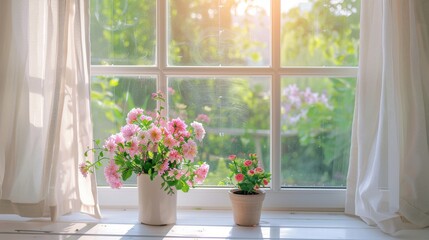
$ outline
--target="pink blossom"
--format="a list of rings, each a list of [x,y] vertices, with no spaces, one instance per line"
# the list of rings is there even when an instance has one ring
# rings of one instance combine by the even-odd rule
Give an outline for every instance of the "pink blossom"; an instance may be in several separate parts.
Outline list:
[[[265,171],[260,167],[258,167],[254,170],[258,173],[262,173]]]
[[[143,109],[139,108],[133,108],[128,114],[126,120],[127,123],[130,124],[134,123],[138,118],[139,115],[143,114]]]
[[[86,164],[87,163],[83,162],[79,164],[79,169],[81,173],[83,176],[83,177],[87,177],[88,173],[88,169]]]
[[[157,143],[161,140],[162,136],[162,133],[160,129],[156,126],[152,126],[152,128],[148,130],[150,140],[155,143]]]
[[[135,124],[127,124],[121,128],[121,132],[123,136],[127,141],[131,139],[139,130],[140,128]]]
[[[125,142],[125,138],[123,137],[122,133],[118,133],[116,134],[111,136],[114,140],[116,144],[124,143]]]
[[[149,135],[148,131],[140,131],[138,134],[138,138],[140,141],[139,143],[142,145],[146,145],[144,146],[148,145],[149,141]]]
[[[178,145],[178,142],[174,139],[172,135],[169,134],[165,136],[164,139],[164,145],[169,148],[172,148]]]
[[[110,160],[110,161],[109,165],[105,168],[104,173],[107,183],[113,188],[117,188],[115,189],[122,187],[122,183],[120,180],[120,176],[118,172],[119,168],[118,167],[115,163],[114,160]]]
[[[252,165],[252,161],[250,160],[246,160],[244,163],[244,165],[248,167]]]
[[[244,175],[241,173],[239,173],[235,175],[235,180],[238,182],[242,182],[244,179]]]
[[[130,158],[132,158],[139,153],[139,142],[138,138],[134,137],[131,139],[131,143],[130,145],[127,149],[128,154],[132,157]]]
[[[196,175],[195,180],[197,184],[202,184],[206,178],[209,170],[209,165],[205,163],[201,165],[195,172]]]
[[[107,149],[107,151],[111,154],[113,154],[115,152],[117,145],[115,140],[115,136],[113,135],[106,139],[106,140],[103,146],[103,148]]]
[[[159,166],[158,174],[161,175],[165,173],[165,171],[169,169],[169,162],[170,161],[166,160]]]
[[[174,134],[179,133],[186,131],[187,126],[186,123],[179,118],[178,118],[171,120],[168,124],[168,128],[169,132]]]
[[[196,119],[198,121],[199,121],[203,122],[208,123],[210,122],[210,118],[205,114],[199,114]]]
[[[194,129],[196,138],[198,140],[201,142],[202,141],[204,137],[206,132],[205,133],[205,129],[204,129],[202,124],[198,122],[194,121],[191,125]]]
[[[263,179],[263,183],[265,186],[269,184],[269,181],[267,179]]]
[[[168,90],[168,91],[170,95],[174,95],[175,94],[175,90],[173,88],[169,87]]]
[[[169,157],[168,155],[169,161],[173,162],[174,161],[178,161],[178,162],[182,160],[182,157],[179,152],[175,150],[171,150],[169,153]]]
[[[152,121],[152,117],[144,115],[143,114],[140,118],[141,121]]]
[[[254,188],[254,190],[259,190],[259,185],[255,185]]]
[[[255,172],[252,168],[251,170],[247,170],[249,171],[247,172],[249,176],[253,176],[255,173]]]
[[[198,152],[197,150],[197,146],[195,142],[193,140],[189,140],[189,141],[184,144],[183,143],[182,149],[183,147],[183,154],[185,158],[190,160],[193,161]]]
[[[236,159],[236,155],[229,155],[229,159],[232,161],[234,161]]]

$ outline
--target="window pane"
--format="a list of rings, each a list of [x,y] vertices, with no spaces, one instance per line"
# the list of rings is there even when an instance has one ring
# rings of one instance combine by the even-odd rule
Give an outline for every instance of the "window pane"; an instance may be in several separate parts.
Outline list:
[[[168,61],[169,65],[180,66],[266,66],[270,65],[270,24],[270,1],[264,0],[237,0],[233,1],[225,0],[205,0],[181,1],[169,0],[169,12],[168,42],[169,44]]]
[[[351,135],[351,127],[354,104],[355,79],[343,78],[286,78],[282,78],[281,123],[282,130],[281,135],[282,160],[281,164],[282,170],[282,186],[345,186],[348,164]]]
[[[360,6],[360,0],[281,0],[282,19],[281,36],[281,62],[282,66],[357,66],[358,60],[359,24]]]
[[[156,91],[156,77],[134,77],[112,76],[93,76],[91,83],[91,105],[94,139],[99,139],[103,144],[105,139],[111,135],[119,132],[122,126],[126,124],[125,120],[128,113],[133,107],[139,107],[151,111],[156,110],[156,102],[151,100],[151,94]],[[97,179],[98,185],[107,185],[104,176],[104,166],[97,171]],[[134,175],[125,183],[136,183]]]
[[[91,23],[90,21],[91,55],[91,64],[96,65],[155,65],[156,27],[156,1],[152,0],[129,0],[125,1],[115,0],[91,0],[90,5]]]
[[[270,168],[270,135],[270,93],[270,77],[169,77],[169,96],[170,118],[179,117],[187,122],[198,121],[202,123],[206,130],[206,135],[198,150],[198,160],[205,161],[210,165],[210,172],[204,185],[218,185],[219,181],[224,180],[228,175],[227,163],[229,155],[236,154],[241,157],[251,153],[256,153],[262,165],[267,172]]]

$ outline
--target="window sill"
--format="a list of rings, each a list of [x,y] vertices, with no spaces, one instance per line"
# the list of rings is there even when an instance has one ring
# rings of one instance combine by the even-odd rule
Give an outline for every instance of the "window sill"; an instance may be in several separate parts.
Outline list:
[[[136,209],[102,209],[103,218],[99,220],[83,214],[73,214],[61,217],[56,222],[52,222],[48,219],[32,219],[22,218],[15,215],[0,215],[0,239],[26,239],[30,238],[51,239],[63,239],[69,237],[75,239],[126,239],[139,239],[143,238],[158,239],[181,239],[185,238],[218,239],[232,238],[247,239],[278,238],[287,239],[426,239],[429,234],[429,229],[403,231],[394,238],[383,233],[377,228],[369,226],[358,218],[347,216],[342,213],[329,213],[273,211],[262,211],[260,226],[254,227],[239,227],[234,224],[231,211],[225,210],[179,210],[176,224],[164,226],[149,226],[138,223],[138,214]]]
[[[266,190],[267,194],[263,206],[264,210],[286,210],[325,211],[344,211],[345,197],[345,189],[285,189],[280,191]],[[218,209],[223,210],[231,208],[230,201],[228,197],[229,188],[197,188],[191,190],[187,193],[178,192],[178,207],[184,209]],[[112,189],[108,187],[98,187],[99,201],[101,207],[110,208],[136,208],[138,196],[136,187],[126,187],[119,189]],[[125,198],[120,198],[117,196],[128,196]]]

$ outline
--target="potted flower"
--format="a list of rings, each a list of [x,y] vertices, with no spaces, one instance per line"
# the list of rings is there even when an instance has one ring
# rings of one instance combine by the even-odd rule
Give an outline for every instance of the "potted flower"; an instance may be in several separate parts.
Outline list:
[[[164,108],[160,107],[154,115],[139,108],[134,108],[127,114],[126,123],[121,129],[119,133],[114,134],[107,138],[102,146],[96,140],[96,146],[87,150],[85,156],[89,153],[94,153],[96,157],[94,162],[88,161],[81,163],[80,167],[81,173],[85,176],[90,172],[106,163],[104,172],[107,183],[113,188],[120,188],[125,180],[136,174],[139,194],[139,220],[143,223],[153,225],[162,225],[174,223],[176,219],[176,204],[177,200],[176,191],[188,192],[191,187],[203,183],[207,175],[209,167],[206,163],[194,161],[198,152],[196,141],[201,142],[205,135],[205,131],[201,123],[194,121],[189,126],[179,118],[167,121],[160,113]],[[166,101],[161,93],[153,93],[152,98],[158,101]]]
[[[250,154],[248,159],[237,158],[236,155],[230,155],[229,158],[231,161],[229,164],[230,174],[226,181],[236,186],[236,188],[229,191],[229,195],[232,205],[234,220],[237,225],[246,226],[254,226],[259,224],[262,206],[263,201],[265,197],[265,191],[261,190],[260,188],[268,185],[271,178],[271,173],[265,172],[263,168],[259,166],[258,160],[256,154]]]

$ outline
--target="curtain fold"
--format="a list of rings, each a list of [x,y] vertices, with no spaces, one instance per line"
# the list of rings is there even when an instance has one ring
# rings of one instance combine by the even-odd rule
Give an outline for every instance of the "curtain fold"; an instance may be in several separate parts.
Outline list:
[[[421,0],[404,1],[392,0],[373,1],[369,0],[362,0],[361,14],[360,56],[355,111],[353,124],[351,153],[347,185],[346,212],[360,217],[369,224],[376,225],[385,232],[392,234],[402,229],[429,227],[429,146],[428,142],[429,132],[429,17],[429,1]]]
[[[5,34],[1,34],[0,93],[0,213],[11,213],[29,217],[49,216],[53,219],[60,215],[72,212],[84,212],[96,217],[100,217],[97,199],[96,184],[94,175],[83,178],[79,173],[78,164],[83,161],[84,151],[91,145],[92,133],[89,104],[90,99],[89,58],[89,9],[88,2],[84,0],[53,1],[45,0],[36,1],[26,0],[8,0],[3,3],[0,12],[0,30]]]

